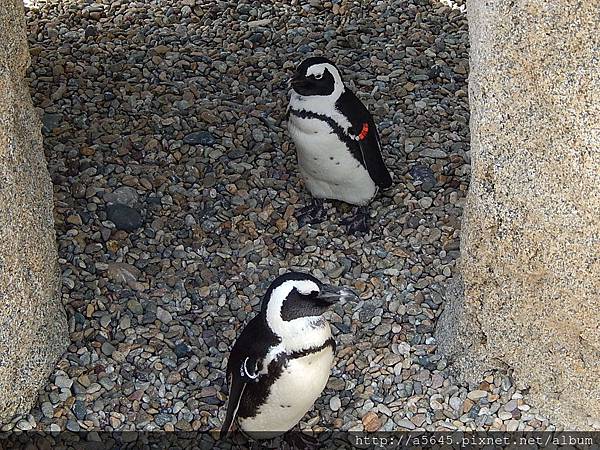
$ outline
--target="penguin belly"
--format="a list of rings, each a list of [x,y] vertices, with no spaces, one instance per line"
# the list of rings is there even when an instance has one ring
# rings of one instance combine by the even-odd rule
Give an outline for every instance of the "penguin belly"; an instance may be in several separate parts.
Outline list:
[[[366,205],[376,193],[376,185],[363,165],[353,157],[346,145],[333,131],[328,125],[319,119],[290,116],[288,128],[296,146],[299,168],[307,188],[313,197],[340,200],[355,205]]]
[[[311,408],[326,386],[331,371],[334,355],[331,347],[327,347],[322,350],[305,356],[289,360],[282,369],[282,373],[274,382],[264,403],[259,407],[255,416],[241,419],[238,422],[243,432],[254,438],[267,439],[280,435],[294,427]]]

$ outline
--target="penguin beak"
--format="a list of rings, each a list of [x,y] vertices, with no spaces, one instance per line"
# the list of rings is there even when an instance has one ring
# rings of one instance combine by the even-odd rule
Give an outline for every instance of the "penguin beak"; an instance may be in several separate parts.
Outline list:
[[[356,293],[350,289],[345,287],[339,287],[328,285],[322,285],[320,292],[317,297],[317,299],[327,304],[333,304],[341,300],[347,301],[348,300],[359,301],[360,299]]]

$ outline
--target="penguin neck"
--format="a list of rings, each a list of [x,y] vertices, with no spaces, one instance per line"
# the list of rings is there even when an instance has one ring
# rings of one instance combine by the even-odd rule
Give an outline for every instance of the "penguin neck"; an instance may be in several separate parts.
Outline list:
[[[320,317],[312,321],[308,322],[306,326],[296,329],[293,335],[282,338],[282,343],[285,347],[286,353],[299,352],[320,347],[332,336],[329,324],[324,318]]]
[[[336,103],[346,89],[342,82],[341,84],[335,86],[334,91],[328,95],[315,95],[303,96],[292,90],[292,93],[290,101],[290,107],[296,110],[304,110],[329,115],[335,108]]]
[[[341,113],[337,106],[337,102],[340,96],[344,95],[345,89],[339,95],[335,96],[333,94],[328,96],[301,96],[294,92],[291,98],[288,111],[291,110],[297,113],[307,112],[326,117],[333,120],[335,123],[345,131],[351,128],[352,124],[345,115]]]
[[[306,317],[294,320],[293,326],[286,326],[280,327],[267,323],[267,325],[280,341],[276,347],[278,353],[286,353],[299,352],[322,346],[326,341],[332,337],[331,330],[328,322],[321,316],[316,317]]]

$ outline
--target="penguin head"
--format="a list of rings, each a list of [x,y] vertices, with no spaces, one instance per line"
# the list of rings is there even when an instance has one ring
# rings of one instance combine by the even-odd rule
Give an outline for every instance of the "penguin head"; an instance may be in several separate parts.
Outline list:
[[[336,99],[343,92],[345,88],[339,71],[331,61],[323,57],[311,57],[304,60],[298,67],[294,77],[290,80],[290,84],[293,90],[300,96],[331,96]]]
[[[322,315],[335,303],[340,300],[353,299],[359,298],[351,289],[336,287],[322,283],[312,275],[296,272],[290,272],[280,276],[272,283],[264,297],[261,311],[264,315],[268,325],[276,334],[282,338],[297,336],[312,329],[322,327],[326,324]]]

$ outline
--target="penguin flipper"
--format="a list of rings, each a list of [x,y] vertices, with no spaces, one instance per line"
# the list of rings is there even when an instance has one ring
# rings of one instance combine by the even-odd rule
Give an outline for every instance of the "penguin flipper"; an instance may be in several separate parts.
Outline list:
[[[244,328],[236,341],[230,353],[226,370],[229,389],[229,395],[225,419],[220,432],[220,439],[224,439],[229,432],[244,398],[244,390],[249,383],[259,382],[261,378],[260,373],[263,367],[267,349],[277,344],[277,339],[262,321],[261,316],[257,314]]]
[[[357,133],[359,145],[365,166],[370,176],[378,187],[382,189],[386,189],[392,185],[392,179],[383,159],[381,142],[373,119],[370,117],[363,124],[361,132]],[[367,130],[363,137],[362,130]]]
[[[261,359],[254,356],[246,356],[243,360],[239,361],[238,367],[228,367],[230,371],[229,383],[230,385],[228,403],[225,420],[221,429],[219,437],[221,440],[225,438],[229,432],[235,418],[247,384],[258,381],[259,373],[261,365]]]
[[[219,439],[222,440],[226,438],[230,430],[238,410],[240,402],[241,401],[246,384],[241,378],[233,375],[230,379],[230,386],[227,410],[225,419],[219,434]]]
[[[380,189],[386,189],[392,185],[392,178],[385,164],[382,154],[382,146],[376,126],[372,116],[364,104],[349,90],[345,90],[340,96],[336,103],[336,108],[344,114],[352,125],[349,131],[350,138],[358,142],[358,148],[360,152],[361,161],[368,172],[371,178]]]

